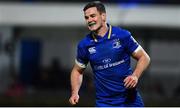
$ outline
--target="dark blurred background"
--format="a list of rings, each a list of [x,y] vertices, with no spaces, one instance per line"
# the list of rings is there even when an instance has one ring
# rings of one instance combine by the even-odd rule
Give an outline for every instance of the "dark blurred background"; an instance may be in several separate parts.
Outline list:
[[[0,3],[0,106],[70,106],[68,102],[70,95],[70,73],[74,63],[76,52],[76,46],[79,40],[80,40],[89,32],[85,24],[85,22],[82,9],[89,0],[17,0],[1,0]],[[140,80],[138,87],[145,103],[145,106],[180,106],[180,48],[180,0],[100,0],[106,4],[108,23],[117,26],[128,29],[149,54],[151,58],[151,66],[145,71]],[[82,86],[80,92],[80,103],[76,106],[94,106],[95,92],[93,84],[93,75],[89,66],[85,72]],[[136,66],[133,59],[132,67]]]

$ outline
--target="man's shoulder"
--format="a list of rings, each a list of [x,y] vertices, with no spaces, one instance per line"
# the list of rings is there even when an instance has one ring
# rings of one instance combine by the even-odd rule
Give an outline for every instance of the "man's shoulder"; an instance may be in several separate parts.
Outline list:
[[[131,35],[131,34],[127,29],[123,29],[123,28],[117,26],[113,26],[112,30],[113,28],[113,33],[117,35],[115,36],[118,36],[120,38],[124,38]]]
[[[90,40],[91,40],[90,34],[87,34],[86,36],[79,41],[78,46],[88,46],[86,45],[90,44]]]

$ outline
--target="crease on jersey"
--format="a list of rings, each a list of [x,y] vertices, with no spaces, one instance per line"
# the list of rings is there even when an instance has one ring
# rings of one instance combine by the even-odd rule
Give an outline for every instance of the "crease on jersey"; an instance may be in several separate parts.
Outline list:
[[[75,62],[79,67],[84,68],[86,68],[86,65],[82,63],[81,63],[76,59],[75,58]]]

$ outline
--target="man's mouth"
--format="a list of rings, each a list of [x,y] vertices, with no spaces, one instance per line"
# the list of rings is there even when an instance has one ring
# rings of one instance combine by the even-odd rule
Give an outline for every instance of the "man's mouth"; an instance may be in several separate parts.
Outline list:
[[[88,26],[92,26],[96,24],[95,22],[92,22],[88,23]]]

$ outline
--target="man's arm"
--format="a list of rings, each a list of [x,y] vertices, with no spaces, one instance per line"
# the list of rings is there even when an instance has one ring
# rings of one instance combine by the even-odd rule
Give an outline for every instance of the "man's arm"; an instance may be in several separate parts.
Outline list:
[[[69,100],[69,102],[73,105],[77,104],[79,100],[79,94],[78,93],[82,83],[83,76],[83,72],[85,68],[82,68],[80,67],[76,64],[75,64],[72,70],[71,75],[71,96]]]
[[[134,71],[133,74],[125,78],[124,83],[125,87],[130,88],[132,88],[136,86],[138,81],[138,80],[143,72],[148,66],[150,63],[150,58],[148,54],[146,53],[142,47],[139,47],[141,48],[137,51],[133,52],[132,57],[136,59],[137,61],[137,63]]]

